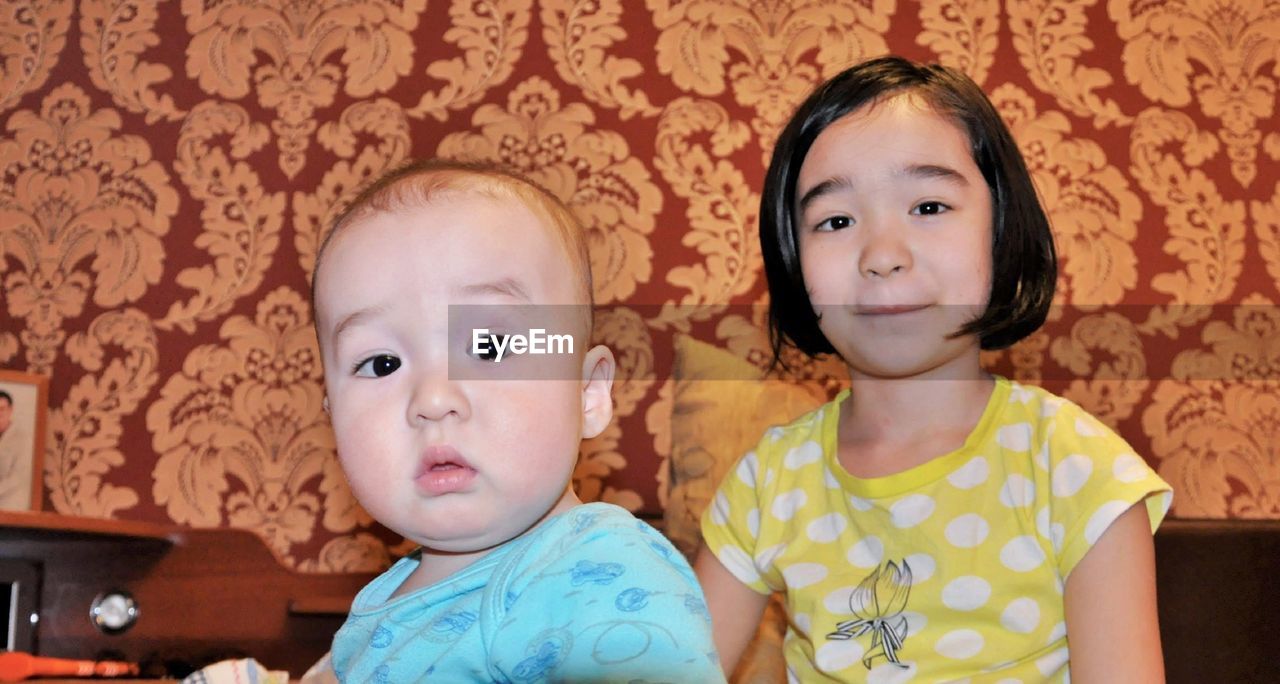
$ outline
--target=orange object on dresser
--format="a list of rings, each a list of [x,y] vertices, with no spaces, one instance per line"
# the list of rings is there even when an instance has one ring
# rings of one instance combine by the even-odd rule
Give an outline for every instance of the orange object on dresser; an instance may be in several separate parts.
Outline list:
[[[16,682],[35,677],[48,676],[105,677],[137,675],[140,670],[136,664],[126,662],[78,660],[36,656],[23,652],[0,652],[0,682]]]

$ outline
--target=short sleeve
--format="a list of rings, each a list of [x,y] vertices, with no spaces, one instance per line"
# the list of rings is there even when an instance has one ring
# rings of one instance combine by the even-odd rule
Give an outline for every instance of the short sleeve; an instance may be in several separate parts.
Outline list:
[[[701,526],[704,543],[728,571],[746,586],[761,594],[769,594],[774,590],[761,575],[754,561],[759,543],[761,512],[761,470],[759,454],[769,439],[767,435],[756,448],[743,456],[723,478],[711,502],[703,512]]]
[[[1049,470],[1050,496],[1050,537],[1058,553],[1059,574],[1065,578],[1118,517],[1134,505],[1145,506],[1153,533],[1163,520],[1172,502],[1172,490],[1130,446],[1127,442],[1103,423],[1070,402],[1062,400],[1061,410],[1050,425],[1052,431],[1042,458]]]
[[[711,633],[710,618],[701,590],[686,560],[667,540],[643,522],[632,518],[604,524],[563,544],[548,549],[526,567],[529,575],[513,579],[502,598],[504,615],[489,639],[491,675],[497,680],[519,682],[566,681],[643,681],[714,682],[723,680]]]

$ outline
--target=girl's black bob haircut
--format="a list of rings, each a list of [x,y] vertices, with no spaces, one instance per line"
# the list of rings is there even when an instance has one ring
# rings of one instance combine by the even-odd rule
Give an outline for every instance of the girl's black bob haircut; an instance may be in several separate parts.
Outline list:
[[[796,225],[796,187],[801,166],[817,136],[831,124],[854,111],[906,92],[919,97],[938,114],[951,120],[967,134],[974,159],[992,193],[992,287],[986,312],[957,331],[954,336],[977,335],[983,350],[1006,349],[1043,325],[1053,298],[1057,271],[1053,236],[1028,171],[1012,135],[982,90],[963,73],[941,65],[920,65],[900,57],[885,56],[854,65],[818,87],[796,110],[777,142],[764,182],[760,215],[760,237],[771,302],[769,320],[774,363],[780,362],[783,346],[789,343],[811,356],[836,352],[820,329],[802,276]]]

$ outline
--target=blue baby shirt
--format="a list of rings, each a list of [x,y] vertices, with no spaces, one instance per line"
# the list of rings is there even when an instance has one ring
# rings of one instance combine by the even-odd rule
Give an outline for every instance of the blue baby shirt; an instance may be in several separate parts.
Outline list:
[[[723,682],[703,595],[686,560],[662,535],[618,506],[595,503],[577,506],[500,547],[441,582],[389,601],[391,595],[420,563],[417,553],[403,558],[358,593],[347,621],[335,636],[332,652],[333,668],[342,682],[550,682],[554,681]]]

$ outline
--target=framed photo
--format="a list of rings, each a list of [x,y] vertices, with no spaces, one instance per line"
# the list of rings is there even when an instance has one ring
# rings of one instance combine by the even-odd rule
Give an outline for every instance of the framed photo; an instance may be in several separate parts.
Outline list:
[[[43,457],[47,415],[48,377],[17,371],[0,369],[0,510],[36,511],[40,509],[43,497],[42,484]]]

